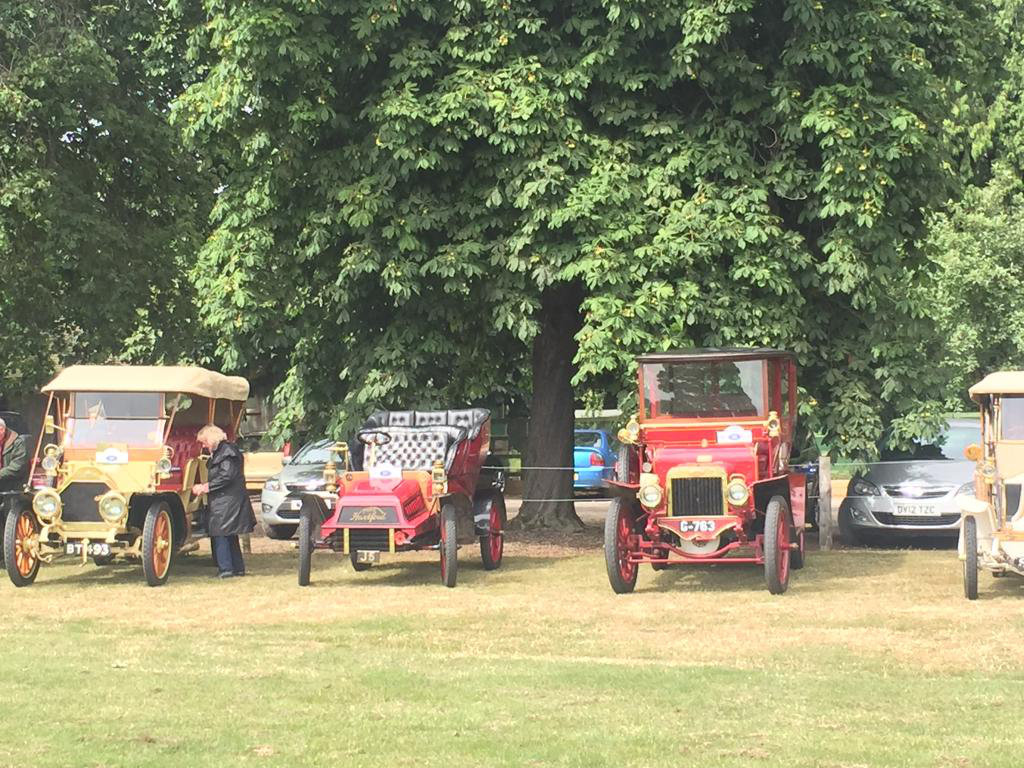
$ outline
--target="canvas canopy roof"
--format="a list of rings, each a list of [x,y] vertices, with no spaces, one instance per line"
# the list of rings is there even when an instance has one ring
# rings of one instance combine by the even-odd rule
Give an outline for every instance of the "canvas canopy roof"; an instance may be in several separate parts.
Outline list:
[[[969,392],[972,399],[978,401],[981,397],[1000,394],[1019,395],[1024,395],[1024,371],[1002,371],[989,374],[981,381],[970,388]]]
[[[244,401],[249,395],[249,383],[245,378],[225,375],[198,367],[186,366],[81,365],[73,365],[63,370],[41,390],[45,393],[52,392],[151,392],[191,394],[209,398]]]

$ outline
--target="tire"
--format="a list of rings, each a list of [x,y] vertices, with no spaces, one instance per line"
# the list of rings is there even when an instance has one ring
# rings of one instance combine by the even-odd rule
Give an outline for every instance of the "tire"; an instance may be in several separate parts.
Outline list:
[[[765,578],[769,592],[776,595],[784,593],[788,589],[791,554],[789,547],[790,537],[789,512],[787,503],[781,496],[771,497],[767,507],[763,541],[764,541],[764,560]]]
[[[314,546],[314,539],[316,532],[313,518],[314,510],[308,505],[304,504],[300,514],[300,521],[298,527],[298,548],[299,554],[298,577],[298,586],[306,586],[310,585],[311,562]]]
[[[790,551],[790,568],[793,570],[799,570],[803,568],[805,564],[805,530],[801,530],[797,537],[798,548]]]
[[[964,595],[969,600],[976,600],[978,596],[978,574],[979,570],[978,561],[977,526],[976,518],[968,516],[963,519],[963,526],[965,555],[964,568]]]
[[[142,555],[144,576],[148,585],[152,587],[161,586],[166,582],[169,575],[174,547],[173,525],[169,506],[164,502],[156,502],[150,506],[146,515],[143,530]]]
[[[620,483],[628,483],[630,476],[629,472],[630,448],[626,445],[620,445],[618,452],[618,458],[616,464],[616,481]]]
[[[357,562],[357,555],[355,551],[350,551],[350,561],[353,568],[356,572],[363,572],[367,571],[372,567],[372,563],[362,562]]]
[[[38,536],[40,528],[33,512],[26,508],[9,510],[4,527],[3,546],[5,567],[12,583],[17,587],[27,587],[35,581],[40,565],[38,554],[27,551],[24,543],[34,535]]]
[[[606,516],[604,538],[604,547],[607,573],[611,587],[616,594],[626,594],[634,591],[638,573],[638,564],[628,562],[628,537],[633,531],[633,516],[620,499],[612,499]]]
[[[490,534],[486,536],[481,536],[479,540],[482,560],[484,569],[490,571],[499,568],[503,559],[504,533],[507,516],[503,493],[498,492],[493,495],[490,517]]]
[[[274,525],[268,524],[264,524],[265,531],[268,538],[276,540],[289,540],[294,537],[298,529],[299,525],[285,524]]]
[[[445,587],[452,588],[456,586],[458,565],[457,558],[458,543],[455,511],[453,507],[446,505],[441,510],[441,537],[440,546],[441,568],[441,580]]]
[[[850,547],[863,546],[865,543],[865,537],[859,533],[854,529],[849,520],[849,515],[840,514],[839,521],[840,536],[842,541],[845,545]]]

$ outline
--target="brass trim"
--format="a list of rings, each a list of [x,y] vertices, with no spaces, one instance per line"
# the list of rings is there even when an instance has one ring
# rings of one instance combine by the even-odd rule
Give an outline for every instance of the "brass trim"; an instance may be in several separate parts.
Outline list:
[[[722,499],[722,513],[724,516],[731,507],[728,503],[727,488],[728,480],[725,468],[705,465],[700,466],[688,465],[678,465],[666,471],[666,510],[670,512],[673,510],[672,497],[672,480],[679,478],[717,478],[721,479]],[[675,516],[679,517],[692,517],[690,516]]]
[[[350,554],[349,539],[349,528],[343,528],[343,554]]]
[[[395,543],[395,528],[388,528],[389,542],[389,553],[393,554],[396,552]]]

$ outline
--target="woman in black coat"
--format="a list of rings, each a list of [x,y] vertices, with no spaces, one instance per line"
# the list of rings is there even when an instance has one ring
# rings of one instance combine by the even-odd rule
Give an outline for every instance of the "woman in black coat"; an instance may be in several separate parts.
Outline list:
[[[194,495],[207,494],[208,518],[208,530],[220,578],[245,575],[245,568],[238,536],[252,532],[255,526],[255,519],[245,484],[243,458],[237,446],[227,440],[225,432],[215,425],[207,425],[198,432],[197,441],[212,454],[207,462],[208,474],[208,483],[195,485],[192,490]]]

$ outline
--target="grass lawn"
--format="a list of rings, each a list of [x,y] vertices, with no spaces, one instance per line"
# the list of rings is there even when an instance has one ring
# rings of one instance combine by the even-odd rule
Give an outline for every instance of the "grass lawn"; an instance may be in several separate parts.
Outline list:
[[[1021,766],[1024,738],[1019,719],[1024,699],[1024,584],[982,575],[982,599],[970,604],[963,598],[954,550],[862,550],[813,553],[785,596],[771,597],[757,568],[642,571],[636,594],[616,597],[607,585],[597,531],[550,543],[510,537],[502,570],[483,573],[478,552],[463,548],[459,587],[441,588],[434,558],[399,555],[365,574],[356,574],[340,556],[316,554],[311,588],[296,587],[294,551],[257,539],[246,579],[216,581],[205,555],[186,558],[163,589],[147,589],[138,568],[45,567],[31,589],[0,583],[0,765],[5,766],[742,766]]]

